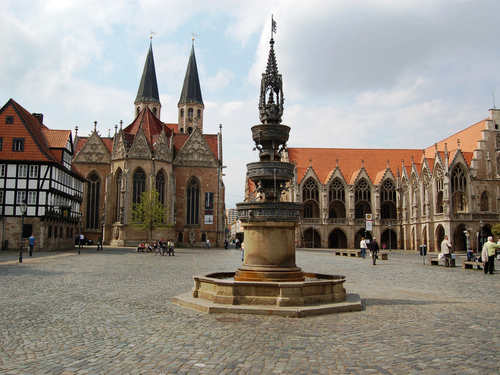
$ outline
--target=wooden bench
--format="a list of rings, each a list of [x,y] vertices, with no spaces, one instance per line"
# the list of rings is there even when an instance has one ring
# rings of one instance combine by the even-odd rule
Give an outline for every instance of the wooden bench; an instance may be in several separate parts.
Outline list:
[[[481,262],[476,262],[472,261],[462,260],[462,269],[474,269],[474,266],[476,266],[478,270],[481,270],[483,266],[483,263]]]
[[[334,253],[337,256],[358,257],[361,257],[361,251],[359,250],[335,250]]]
[[[388,260],[388,258],[389,254],[387,253],[378,253],[377,255],[379,256],[379,260]]]
[[[439,265],[439,261],[442,261],[444,266],[444,259],[440,260],[440,259],[436,257],[437,258],[429,258],[429,263],[431,266],[434,265]],[[455,267],[456,266],[455,261],[455,259],[450,259],[450,265],[451,267]]]

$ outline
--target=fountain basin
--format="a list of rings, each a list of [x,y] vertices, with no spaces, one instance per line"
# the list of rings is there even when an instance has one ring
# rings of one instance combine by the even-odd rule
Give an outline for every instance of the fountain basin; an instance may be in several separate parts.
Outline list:
[[[217,272],[201,276],[194,277],[195,286],[191,293],[187,293],[174,297],[173,303],[205,313],[220,313],[266,315],[275,315],[298,318],[317,315],[356,311],[360,311],[364,308],[358,294],[347,294],[344,288],[345,276],[310,273],[305,272],[306,280],[301,282],[263,282],[233,281],[234,272]]]
[[[297,282],[275,282],[235,281],[229,279],[234,277],[235,272],[219,272],[201,276],[194,277],[195,285],[192,293],[194,298],[202,298],[218,304],[245,305],[301,306],[322,303],[338,302],[346,300],[346,292],[343,286],[345,280],[345,276],[330,275],[311,273],[303,273],[309,280]]]

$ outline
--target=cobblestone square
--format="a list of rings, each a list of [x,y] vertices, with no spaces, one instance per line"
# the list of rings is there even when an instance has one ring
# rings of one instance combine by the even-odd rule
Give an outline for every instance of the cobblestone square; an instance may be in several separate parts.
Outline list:
[[[347,292],[359,294],[365,305],[364,311],[296,319],[272,316],[230,315],[207,315],[172,304],[173,297],[188,291],[193,287],[193,276],[215,271],[235,271],[241,263],[241,250],[176,249],[175,257],[136,252],[130,248],[107,248],[97,253],[94,247],[85,247],[80,256],[77,251],[36,253],[19,265],[17,252],[0,252],[0,340],[0,374],[496,374],[500,373],[499,296],[500,274],[484,275],[482,271],[430,266],[416,252],[392,251],[388,260],[372,265],[370,259],[335,256],[333,251],[297,251],[297,265],[305,271],[345,275]]]

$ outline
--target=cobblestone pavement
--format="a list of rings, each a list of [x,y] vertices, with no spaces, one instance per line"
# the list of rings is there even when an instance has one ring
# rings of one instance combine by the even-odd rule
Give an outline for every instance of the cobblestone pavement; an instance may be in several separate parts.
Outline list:
[[[241,263],[241,250],[219,250],[177,249],[175,258],[135,252],[131,249],[105,249],[102,253],[86,246],[80,256],[74,251],[63,253],[36,253],[19,265],[16,252],[0,252],[0,374],[481,374],[496,374],[500,372],[499,296],[500,274],[486,275],[481,271],[423,265],[421,256],[414,252],[393,251],[388,261],[380,261],[374,267],[369,259],[339,257],[328,251],[297,251],[297,265],[306,271],[346,275],[346,292],[359,294],[366,305],[364,311],[296,319],[273,316],[230,315],[207,315],[172,304],[173,297],[190,290],[193,286],[192,275],[215,271],[235,271]]]

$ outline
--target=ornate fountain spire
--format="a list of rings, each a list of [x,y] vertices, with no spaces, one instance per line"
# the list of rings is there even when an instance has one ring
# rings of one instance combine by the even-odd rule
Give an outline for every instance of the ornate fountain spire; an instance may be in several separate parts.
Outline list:
[[[282,120],[284,98],[283,95],[282,75],[279,74],[274,49],[274,40],[271,36],[270,45],[270,49],[266,71],[262,74],[261,85],[261,93],[259,103],[260,119],[263,124],[273,123],[274,124],[280,124]],[[273,27],[272,32],[276,33],[275,23],[273,19]]]

